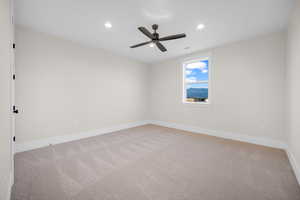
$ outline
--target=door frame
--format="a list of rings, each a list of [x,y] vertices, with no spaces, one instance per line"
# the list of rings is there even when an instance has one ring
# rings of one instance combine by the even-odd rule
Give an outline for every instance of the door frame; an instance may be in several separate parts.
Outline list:
[[[11,85],[11,95],[10,93],[11,103],[10,107],[11,111],[11,165],[12,169],[11,174],[11,183],[13,186],[14,182],[14,164],[15,144],[15,140],[14,142],[15,136],[15,114],[13,111],[13,106],[15,106],[15,77],[14,79],[15,73],[15,50],[14,46],[15,42],[15,36],[14,17],[14,0],[10,0],[10,4],[11,30],[11,39],[10,58],[11,56],[10,66],[11,70],[10,75]]]

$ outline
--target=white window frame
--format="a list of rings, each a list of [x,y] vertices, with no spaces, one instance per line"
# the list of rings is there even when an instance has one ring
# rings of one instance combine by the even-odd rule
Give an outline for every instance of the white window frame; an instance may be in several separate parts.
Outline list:
[[[205,56],[207,57],[202,57],[191,59],[184,61],[183,60],[182,66],[183,72],[182,70],[183,78],[183,91],[182,102],[185,104],[202,104],[207,105],[211,103],[211,60],[210,56]],[[186,80],[186,65],[190,64],[191,63],[202,61],[203,60],[208,60],[208,81],[198,81],[194,83],[207,83],[208,85],[208,101],[204,102],[190,102],[186,101],[186,86],[188,82]]]

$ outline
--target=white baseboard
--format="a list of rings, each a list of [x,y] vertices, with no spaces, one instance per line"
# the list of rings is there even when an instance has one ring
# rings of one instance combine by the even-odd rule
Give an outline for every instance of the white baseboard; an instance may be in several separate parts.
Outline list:
[[[236,134],[229,132],[220,131],[204,129],[198,127],[180,124],[161,121],[153,120],[145,120],[131,123],[123,124],[111,127],[98,129],[96,130],[84,132],[77,134],[73,134],[42,139],[24,143],[16,144],[16,153],[26,151],[43,147],[56,144],[68,142],[81,139],[113,132],[121,130],[135,127],[148,124],[153,124],[161,126],[183,130],[201,134],[209,135],[218,137],[240,141],[255,144],[276,148],[287,149],[287,145],[281,141],[263,138],[259,138],[251,136],[240,134]]]
[[[90,137],[109,133],[121,130],[135,127],[144,125],[149,124],[149,121],[145,120],[144,121],[140,121],[136,122],[123,124],[119,125],[95,130],[84,132],[77,134],[73,134],[61,136],[59,136],[43,139],[33,141],[24,143],[16,144],[16,153],[35,149],[51,145],[63,143],[81,139]]]
[[[288,158],[292,167],[297,180],[299,185],[300,185],[300,166],[298,165],[296,160],[292,152],[288,147],[286,150],[286,151]]]
[[[172,128],[183,130],[196,133],[208,135],[213,136],[240,141],[259,145],[282,149],[286,149],[288,145],[281,141],[265,138],[260,137],[260,138],[247,135],[229,132],[212,130],[204,129],[198,127],[187,125],[180,124],[161,121],[153,120],[149,120],[149,123],[156,125]]]
[[[6,200],[10,200],[11,199],[11,195],[12,189],[14,182],[13,176],[13,172],[11,172],[9,176],[9,181],[8,179],[9,182],[7,191],[7,195]]]

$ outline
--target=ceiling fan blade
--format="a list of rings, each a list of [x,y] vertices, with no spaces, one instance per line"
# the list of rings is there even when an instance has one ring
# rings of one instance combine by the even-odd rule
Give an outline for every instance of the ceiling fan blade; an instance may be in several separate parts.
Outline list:
[[[149,41],[147,42],[141,43],[136,45],[130,46],[130,48],[134,48],[138,47],[149,44],[153,41]]]
[[[139,27],[138,29],[144,34],[151,39],[155,39],[155,37],[144,27]]]
[[[167,50],[160,42],[156,42],[157,47],[163,52],[167,51]]]
[[[186,37],[187,36],[183,33],[184,34],[180,34],[172,35],[160,38],[159,41],[164,41],[177,39]]]

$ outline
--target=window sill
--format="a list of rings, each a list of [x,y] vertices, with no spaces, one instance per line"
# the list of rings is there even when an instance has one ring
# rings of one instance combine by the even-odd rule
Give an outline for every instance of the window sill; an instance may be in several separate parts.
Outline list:
[[[197,104],[204,105],[208,105],[211,103],[209,102],[189,102],[183,101],[183,104]]]

